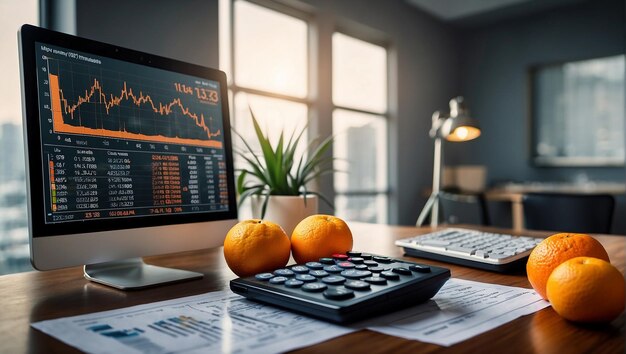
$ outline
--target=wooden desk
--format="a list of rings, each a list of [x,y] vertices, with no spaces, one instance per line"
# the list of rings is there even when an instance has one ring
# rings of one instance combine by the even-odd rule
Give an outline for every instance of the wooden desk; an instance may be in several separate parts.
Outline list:
[[[205,274],[204,279],[144,290],[124,292],[84,280],[81,267],[46,272],[31,272],[4,276],[0,277],[0,293],[2,297],[2,312],[0,316],[0,353],[72,353],[76,350],[30,327],[30,323],[43,320],[113,309],[225,289],[235,276],[227,267],[220,248],[174,255],[145,258],[148,263],[197,271]],[[295,351],[299,353],[403,353],[478,352],[501,353],[519,352],[530,353],[624,353],[626,336],[626,317],[624,313],[610,325],[599,327],[578,326],[561,319],[550,307],[534,314],[520,318],[493,330],[450,347],[446,347],[398,338],[364,330]],[[400,249],[393,245],[393,240],[427,232],[431,228],[399,227],[358,223],[350,223],[355,239],[354,248],[362,251],[399,257],[403,254]],[[450,268],[453,277],[478,281],[531,288],[525,275],[504,275],[431,261],[425,262]],[[626,274],[626,236],[598,236],[599,241],[606,247],[613,264]],[[542,233],[532,233],[538,236],[547,235]]]

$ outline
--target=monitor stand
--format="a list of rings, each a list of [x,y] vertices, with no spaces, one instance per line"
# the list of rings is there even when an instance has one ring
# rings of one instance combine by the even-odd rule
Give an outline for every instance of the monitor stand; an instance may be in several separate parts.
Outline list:
[[[119,289],[126,290],[133,290],[182,281],[202,278],[204,274],[195,272],[157,266],[145,264],[141,258],[133,258],[120,261],[92,264],[84,266],[84,276],[89,280]]]

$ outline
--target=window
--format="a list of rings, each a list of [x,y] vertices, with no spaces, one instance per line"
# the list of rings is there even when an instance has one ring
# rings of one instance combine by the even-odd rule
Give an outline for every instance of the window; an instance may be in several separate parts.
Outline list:
[[[230,81],[229,87],[233,100],[231,100],[233,126],[248,142],[255,143],[256,139],[251,125],[250,109],[252,109],[262,128],[268,132],[273,143],[277,141],[280,132],[284,130],[288,134],[305,126],[308,115],[308,24],[303,20],[265,7],[241,0],[227,1],[220,2],[222,19],[232,19],[233,27],[229,26],[227,21],[221,21],[220,66],[226,71]],[[230,27],[235,32],[230,35]],[[234,139],[236,145],[239,139]]]
[[[4,55],[0,56],[0,65],[3,69],[3,83],[0,87],[0,274],[5,274],[28,270],[32,269],[29,260],[28,225],[26,203],[25,164],[23,143],[19,69],[17,39],[17,31],[23,23],[38,24],[38,0],[0,2],[0,48],[3,48]]]
[[[229,92],[231,96],[231,107],[233,127],[253,149],[259,148],[251,121],[250,109],[252,110],[262,129],[267,132],[272,143],[276,144],[281,131],[288,136],[293,132],[301,130],[306,124],[309,116],[308,83],[309,72],[308,57],[308,24],[303,19],[243,0],[221,0],[220,5],[220,67],[226,72],[229,79]],[[244,207],[239,212],[241,218],[251,217],[249,207]],[[243,150],[240,139],[234,137],[235,149]],[[242,167],[244,162],[235,155],[236,167]],[[308,139],[305,133],[303,140]],[[303,150],[295,153],[302,154]]]
[[[233,127],[249,141],[255,142],[248,107],[254,110],[255,115],[270,132],[284,130],[289,133],[304,126],[314,106],[328,108],[332,107],[332,117],[313,117],[320,131],[334,132],[333,157],[337,158],[335,168],[341,171],[334,175],[333,186],[319,186],[324,190],[334,191],[335,214],[348,220],[376,222],[387,222],[388,199],[387,156],[387,50],[383,47],[339,33],[316,33],[320,35],[332,36],[332,47],[320,47],[318,52],[312,52],[315,47],[309,40],[310,22],[307,15],[273,1],[220,0],[220,66],[228,74],[232,96]],[[308,57],[319,57],[332,51],[332,71],[318,71],[310,66]],[[310,77],[315,77],[314,82],[332,82],[332,101],[324,95],[314,94],[320,87],[311,87]],[[242,208],[239,214],[245,214],[247,208]],[[321,39],[317,44],[329,42]],[[277,134],[270,138],[277,139]]]
[[[534,134],[533,154],[535,163],[540,165],[563,166],[623,166],[625,158],[624,127],[625,67],[625,55],[614,56],[538,67],[531,70],[532,86],[532,107]]]
[[[333,112],[333,132],[336,137],[333,149],[336,160],[335,167],[338,171],[334,177],[336,214],[348,220],[383,223],[387,222],[388,187],[387,170],[387,50],[383,47],[354,38],[341,33],[334,33],[332,40],[333,76],[332,81],[334,111]]]

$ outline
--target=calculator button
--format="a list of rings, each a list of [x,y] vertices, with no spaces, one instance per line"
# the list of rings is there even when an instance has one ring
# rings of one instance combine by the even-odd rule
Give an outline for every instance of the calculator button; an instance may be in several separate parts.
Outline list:
[[[382,263],[387,263],[387,264],[392,262],[391,258],[379,256],[374,256],[373,259],[374,261]]]
[[[399,280],[399,275],[391,271],[383,271],[382,273],[381,271],[381,276],[389,280]]]
[[[327,284],[334,285],[342,284],[346,280],[345,278],[341,276],[331,275],[332,276],[325,277],[321,279],[322,281],[323,282]]]
[[[303,281],[295,279],[289,279],[283,284],[287,287],[292,288],[297,288],[303,285],[304,283]]]
[[[369,254],[368,254],[363,253],[359,256],[365,260],[372,260],[372,258],[373,256]]]
[[[347,251],[346,254],[347,255],[350,257],[359,257],[361,256],[361,252],[349,251]]]
[[[313,276],[318,278],[325,277],[329,275],[329,273],[323,270],[311,270],[309,274]]]
[[[368,266],[364,264],[357,264],[356,266],[355,264],[355,269],[362,270],[367,270],[368,268]]]
[[[337,265],[342,268],[345,269],[351,269],[355,267],[355,265],[354,264],[350,262],[345,261],[343,262],[339,262]]]
[[[274,275],[270,273],[259,273],[261,274],[256,274],[255,277],[258,281],[259,280],[265,281],[270,279],[274,277]]]
[[[402,275],[410,275],[412,274],[410,270],[404,267],[397,267],[392,269],[392,272]]]
[[[320,292],[325,290],[326,288],[327,290],[327,285],[326,285],[322,283],[317,282],[313,283],[307,283],[302,286],[302,290],[309,292]]]
[[[279,269],[274,271],[274,275],[278,276],[282,276],[289,277],[294,276],[294,272],[292,270],[286,269]]]
[[[340,287],[336,288],[333,288],[326,290],[323,294],[326,298],[334,300],[341,300],[348,299],[354,297],[354,293],[352,290]]]
[[[324,264],[317,262],[308,262],[304,265],[310,269],[317,270],[323,269]]]
[[[368,270],[375,273],[379,273],[383,271],[384,270],[383,268],[378,266],[373,266],[375,267],[369,267]]]
[[[307,274],[300,274],[296,275],[295,279],[298,280],[305,282],[313,282],[317,280],[317,278],[311,275]]]
[[[378,263],[372,260],[366,260],[362,263],[368,266],[378,266]]]
[[[344,254],[333,254],[332,257],[333,258],[336,260],[341,261],[346,261],[348,258],[348,256]]]
[[[387,281],[386,279],[381,277],[376,276],[374,277],[368,277],[363,279],[363,281],[365,281],[371,284],[378,285],[384,285],[388,282]]]
[[[326,266],[325,265],[324,270],[330,273],[339,273],[344,270],[340,267],[336,265],[329,265],[331,266]]]
[[[426,273],[431,272],[431,268],[430,267],[425,265],[416,264],[410,266],[409,269],[415,272],[422,273]]]
[[[323,264],[331,265],[335,264],[334,260],[331,258],[324,257],[319,259],[319,262]]]
[[[269,282],[272,284],[282,284],[286,282],[289,279],[283,276],[278,276],[270,279]]]
[[[358,279],[370,276],[373,274],[370,271],[364,270],[348,269],[350,270],[345,270],[341,272],[341,276],[352,279]]]
[[[347,260],[355,264],[360,264],[364,263],[364,259],[360,257],[351,257]]]
[[[347,280],[344,284],[345,287],[354,290],[360,291],[369,290],[370,288],[370,284],[364,281],[358,280]]]
[[[296,265],[296,266],[291,267],[291,269],[294,273],[301,274],[306,274],[309,272],[309,268],[308,268],[305,266],[300,265]]]

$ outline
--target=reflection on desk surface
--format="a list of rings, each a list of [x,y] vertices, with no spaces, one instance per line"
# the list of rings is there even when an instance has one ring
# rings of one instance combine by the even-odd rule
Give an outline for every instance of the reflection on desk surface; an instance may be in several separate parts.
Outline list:
[[[601,181],[596,182],[591,181],[590,181],[576,183],[568,182],[535,182],[513,183],[506,183],[492,188],[490,192],[526,193],[539,192],[575,193],[611,194],[619,194],[626,193],[626,183],[617,182]]]

